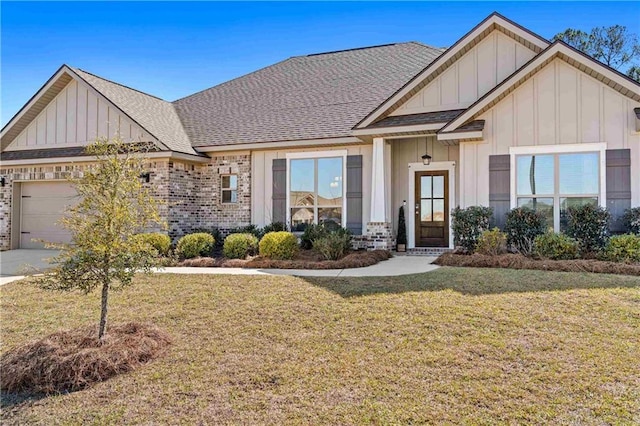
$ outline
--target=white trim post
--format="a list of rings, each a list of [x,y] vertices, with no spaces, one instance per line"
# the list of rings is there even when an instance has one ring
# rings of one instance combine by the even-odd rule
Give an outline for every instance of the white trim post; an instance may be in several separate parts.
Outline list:
[[[387,192],[386,187],[386,183],[385,151],[385,142],[383,138],[373,138],[372,173],[371,204],[370,215],[370,222],[380,223],[387,222],[387,202],[386,198]]]

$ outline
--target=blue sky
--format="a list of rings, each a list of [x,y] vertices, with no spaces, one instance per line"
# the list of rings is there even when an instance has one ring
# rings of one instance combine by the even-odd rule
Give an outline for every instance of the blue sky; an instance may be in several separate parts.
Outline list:
[[[633,32],[640,34],[640,2],[537,2],[438,2],[266,3],[239,3],[197,2],[193,3],[63,2],[1,2],[1,66],[1,120],[3,126],[64,62],[168,100],[177,99],[292,56],[395,42],[418,41],[440,47],[449,46],[494,10],[548,38],[568,27],[590,30],[593,26],[626,25]]]

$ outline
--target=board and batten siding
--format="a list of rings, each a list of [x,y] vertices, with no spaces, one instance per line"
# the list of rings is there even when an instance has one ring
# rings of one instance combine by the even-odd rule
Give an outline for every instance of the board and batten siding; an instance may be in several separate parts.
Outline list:
[[[251,152],[252,160],[252,192],[251,223],[262,227],[273,222],[272,205],[273,185],[273,159],[286,159],[286,153],[343,150],[347,150],[347,155],[362,155],[362,170],[363,174],[362,185],[362,222],[365,226],[370,216],[370,209],[372,150],[372,145],[349,145],[345,146],[320,147],[310,148],[255,151]]]
[[[475,205],[489,205],[489,156],[509,154],[509,147],[544,145],[591,143],[604,142],[608,149],[630,149],[631,156],[632,196],[632,206],[640,205],[640,135],[635,129],[635,117],[633,109],[640,104],[620,94],[592,77],[587,75],[560,59],[555,59],[535,74],[508,96],[477,118],[485,120],[484,138],[483,142],[460,142],[460,155],[462,188],[460,204],[464,207]]]
[[[392,170],[391,189],[391,208],[394,233],[397,229],[399,209],[405,199],[408,203],[409,197],[409,184],[408,163],[422,163],[422,156],[426,153],[432,156],[432,162],[455,161],[458,165],[459,155],[459,146],[445,146],[438,142],[434,136],[422,137],[395,139],[390,140],[391,146]],[[450,210],[459,204],[460,172],[460,168],[456,166],[455,171],[455,192],[456,196],[455,200],[450,200]],[[407,205],[405,212],[405,221],[408,214],[413,214],[414,210],[412,206]]]
[[[122,140],[151,141],[155,139],[112,106],[83,83],[72,80],[27,127],[12,141],[7,150],[36,149],[86,145],[94,141],[99,137],[113,138],[119,131]]]
[[[478,99],[531,59],[535,55],[533,51],[501,32],[494,30],[419,92],[398,109],[389,115],[402,115],[426,112],[467,108]]]

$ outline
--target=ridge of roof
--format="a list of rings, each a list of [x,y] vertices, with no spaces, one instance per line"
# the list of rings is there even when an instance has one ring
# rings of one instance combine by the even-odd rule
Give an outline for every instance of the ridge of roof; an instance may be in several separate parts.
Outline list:
[[[354,48],[344,49],[332,51],[325,52],[315,53],[304,55],[301,57],[312,57],[316,56],[333,54],[340,53],[355,51],[370,49],[384,47],[392,46],[401,43],[388,43],[384,44],[370,46],[367,46]]]
[[[74,71],[80,71],[86,74],[88,74],[94,77],[105,81],[122,87],[139,93],[156,99],[164,102],[171,103],[159,97],[137,89],[131,87],[115,81],[102,77],[90,72],[80,68],[74,67],[68,65],[66,66]]]

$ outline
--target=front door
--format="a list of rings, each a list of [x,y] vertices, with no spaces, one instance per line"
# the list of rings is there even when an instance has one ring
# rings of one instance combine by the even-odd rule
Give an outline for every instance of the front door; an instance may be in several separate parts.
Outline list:
[[[426,171],[415,173],[415,247],[449,247],[449,201],[448,199],[449,189],[448,171]]]

